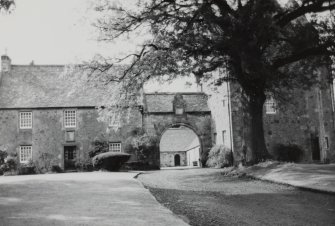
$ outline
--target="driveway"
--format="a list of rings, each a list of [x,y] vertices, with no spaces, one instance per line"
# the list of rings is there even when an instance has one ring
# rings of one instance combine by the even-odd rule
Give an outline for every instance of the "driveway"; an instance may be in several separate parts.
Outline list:
[[[150,193],[134,177],[136,173],[121,173],[94,172],[90,173],[74,173],[0,177],[0,226],[23,226],[78,225],[106,225],[110,226],[117,225],[151,225],[155,226],[164,225],[187,225],[184,221],[172,214],[172,212],[159,204]]]

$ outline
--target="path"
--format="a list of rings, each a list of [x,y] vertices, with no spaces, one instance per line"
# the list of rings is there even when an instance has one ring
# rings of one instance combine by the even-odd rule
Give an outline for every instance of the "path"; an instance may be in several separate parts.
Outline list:
[[[134,177],[135,173],[121,173],[93,172],[91,173],[73,173],[20,176],[0,177],[0,226],[29,226],[78,225],[85,226],[106,225],[110,226],[119,225],[153,226],[188,225],[171,213],[171,211],[160,205],[149,192]]]

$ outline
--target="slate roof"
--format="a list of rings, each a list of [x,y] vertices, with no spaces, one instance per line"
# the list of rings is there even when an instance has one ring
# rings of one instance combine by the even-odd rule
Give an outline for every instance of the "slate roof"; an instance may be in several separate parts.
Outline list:
[[[80,78],[84,72],[76,70],[76,68],[62,65],[11,65],[11,72],[1,72],[0,81],[0,109],[15,108],[31,108],[72,107],[88,107],[105,106],[111,103],[113,97],[112,92],[115,86],[111,84],[107,86],[99,85],[95,83],[90,83],[85,80]],[[172,102],[176,93],[146,93],[144,98],[147,112],[173,112],[173,106]],[[186,112],[210,112],[207,103],[207,95],[203,93],[183,93],[183,98],[186,102]],[[122,70],[116,69],[115,74]]]
[[[81,83],[77,77],[65,76],[67,68],[61,65],[11,65],[11,72],[2,72],[0,83],[0,108],[33,108],[56,107],[74,107],[103,106],[109,93],[101,87],[96,87],[85,81]]]
[[[173,112],[173,105],[172,103],[176,94],[177,93],[147,93],[146,95],[145,93],[146,108],[147,112],[152,113],[164,113]],[[186,104],[186,112],[209,112],[208,102],[207,104],[208,99],[207,95],[199,92],[200,93],[182,93],[183,99],[185,100]]]
[[[163,152],[186,151],[189,147],[193,143],[196,138],[196,142],[198,140],[197,136],[192,130],[181,127],[182,128],[171,128],[167,130],[166,130],[161,139],[160,144],[160,151]]]

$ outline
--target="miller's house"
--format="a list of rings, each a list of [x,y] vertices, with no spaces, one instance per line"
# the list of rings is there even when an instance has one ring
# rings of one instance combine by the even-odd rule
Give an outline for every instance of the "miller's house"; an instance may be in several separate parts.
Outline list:
[[[128,152],[127,143],[134,130],[141,128],[159,141],[155,149],[147,156],[146,163],[153,167],[179,166],[200,166],[205,164],[208,152],[214,144],[224,145],[232,149],[236,162],[240,161],[242,157],[241,153],[244,146],[248,146],[248,137],[247,122],[241,101],[231,93],[229,84],[223,84],[215,93],[205,89],[205,92],[182,92],[178,93],[146,92],[137,106],[124,109],[124,114],[115,121],[115,114],[105,118],[100,118],[98,109],[106,104],[110,95],[110,87],[104,88],[89,84],[78,85],[76,80],[63,75],[67,69],[62,65],[12,65],[9,56],[1,56],[0,93],[0,149],[18,155],[19,163],[27,163],[30,159],[34,161],[50,161],[66,170],[72,169],[76,160],[89,158],[87,153],[94,148],[94,141],[101,140],[108,142],[110,151],[121,152]],[[279,106],[273,98],[269,98],[264,109],[264,122],[266,141],[269,151],[273,153],[273,148],[278,144],[295,144],[301,147],[304,151],[301,161],[310,162],[314,160],[322,162],[335,162],[334,141],[334,113],[333,92],[331,85],[327,83],[321,87],[315,87],[308,91],[297,90],[294,97],[295,105]],[[322,70],[319,76],[328,76],[327,71]],[[132,156],[131,161],[137,161],[136,156]],[[251,151],[247,149],[247,159]]]

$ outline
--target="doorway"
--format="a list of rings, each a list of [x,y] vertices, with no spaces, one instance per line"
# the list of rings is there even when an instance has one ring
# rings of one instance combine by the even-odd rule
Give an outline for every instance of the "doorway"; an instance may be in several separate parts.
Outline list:
[[[312,134],[311,138],[312,148],[312,160],[319,161],[321,160],[320,155],[319,137],[317,136],[313,136]]]
[[[76,151],[76,146],[64,146],[64,170],[73,170],[75,169]]]
[[[174,165],[176,166],[180,166],[180,155],[178,154],[177,153],[174,157]]]

